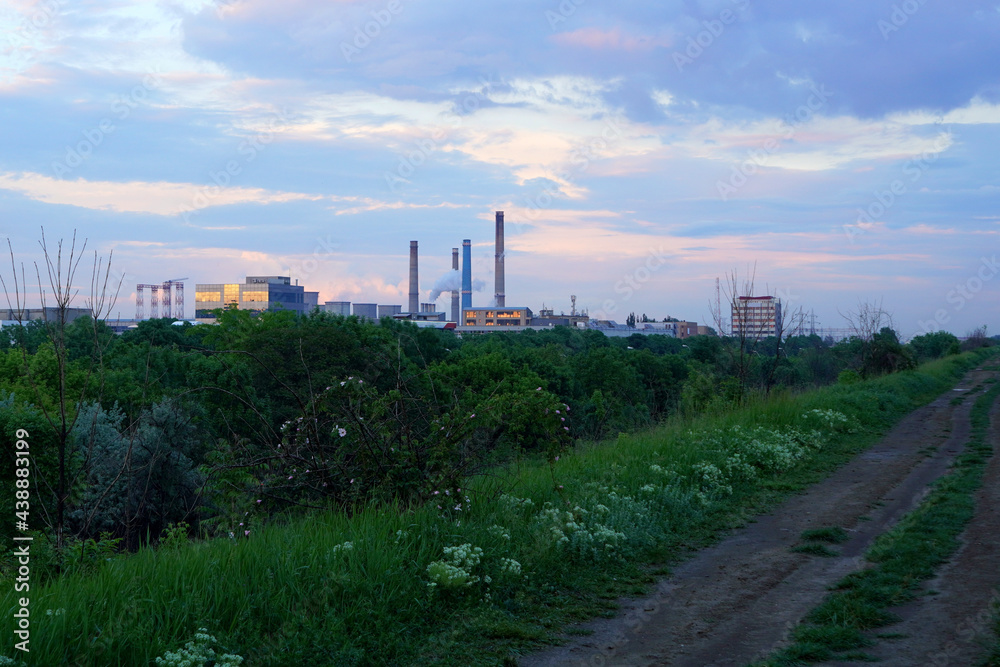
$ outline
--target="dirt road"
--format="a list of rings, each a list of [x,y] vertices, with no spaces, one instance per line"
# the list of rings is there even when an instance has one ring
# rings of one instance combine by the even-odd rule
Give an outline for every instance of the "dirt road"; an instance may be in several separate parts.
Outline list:
[[[599,619],[577,626],[576,632],[593,632],[586,637],[572,636],[565,645],[520,659],[520,667],[613,665],[628,666],[667,665],[702,667],[742,666],[764,657],[783,644],[790,629],[825,596],[827,586],[864,565],[863,554],[877,536],[886,531],[923,499],[931,482],[943,475],[969,438],[972,397],[955,406],[951,400],[997,374],[995,370],[979,369],[969,373],[955,389],[909,415],[880,441],[824,480],[680,565],[646,598],[620,601],[622,611],[615,619]],[[969,665],[979,647],[976,634],[987,630],[985,611],[1000,579],[1000,456],[991,461],[976,515],[965,534],[963,549],[929,586],[941,595],[924,597],[898,612],[905,621],[885,631],[909,634],[909,638],[882,642],[875,650],[890,665]],[[845,527],[851,538],[840,546],[838,557],[820,557],[792,552],[803,530],[832,526]],[[1000,435],[996,429],[990,432],[995,444]]]

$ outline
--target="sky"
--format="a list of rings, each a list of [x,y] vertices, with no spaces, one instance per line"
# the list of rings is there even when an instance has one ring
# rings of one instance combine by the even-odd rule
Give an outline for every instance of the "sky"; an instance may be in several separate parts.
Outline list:
[[[51,245],[74,235],[88,243],[75,283],[87,294],[94,255],[110,259],[122,286],[112,315],[133,317],[136,285],[186,277],[187,317],[193,317],[195,283],[242,282],[246,275],[288,275],[325,300],[407,305],[409,241],[420,241],[421,302],[451,267],[451,248],[472,239],[474,277],[487,286],[472,297],[474,305],[490,305],[493,288],[493,212],[506,212],[506,305],[569,312],[571,294],[591,315],[624,321],[629,312],[711,323],[717,278],[782,298],[786,310],[814,313],[817,326],[838,328],[864,304],[881,304],[904,338],[942,328],[962,336],[980,325],[1000,334],[1000,0],[668,0],[662,1],[528,0],[476,3],[434,0],[6,0],[0,10],[0,237],[9,238],[16,266],[25,265],[29,295],[36,294],[41,231]],[[10,283],[9,257],[0,268]],[[437,303],[450,311],[448,293]]]

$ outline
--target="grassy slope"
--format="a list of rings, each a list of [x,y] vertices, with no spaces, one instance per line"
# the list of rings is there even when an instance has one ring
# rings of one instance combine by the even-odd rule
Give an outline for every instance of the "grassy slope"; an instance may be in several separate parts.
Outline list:
[[[642,594],[657,566],[674,561],[683,550],[709,543],[722,529],[733,526],[792,491],[817,481],[918,405],[933,398],[984,357],[970,354],[938,361],[911,372],[855,385],[830,387],[798,396],[782,396],[752,407],[579,448],[552,467],[527,461],[493,478],[475,480],[461,511],[432,505],[410,513],[372,506],[352,516],[325,514],[255,529],[248,538],[192,544],[175,550],[146,551],[111,561],[94,576],[68,578],[31,592],[32,627],[31,664],[141,665],[190,639],[198,627],[207,627],[225,649],[246,656],[246,664],[287,665],[415,664],[494,665],[546,641],[555,630],[574,620],[614,611],[614,600],[622,594]],[[733,427],[805,428],[802,415],[812,409],[835,409],[849,416],[856,432],[828,431],[824,447],[810,450],[794,467],[766,470],[756,478],[716,479],[697,464],[708,461],[722,469],[731,460],[705,432],[730,433]],[[464,544],[483,548],[481,562],[465,567],[478,580],[467,586],[429,586],[428,564],[445,559],[444,548]],[[8,588],[1,599],[0,634],[9,638],[15,597]],[[516,560],[523,569],[517,576],[504,568],[504,558]],[[46,616],[48,610],[66,609],[64,614]],[[558,529],[568,540],[560,546]],[[352,549],[334,547],[351,541]]]

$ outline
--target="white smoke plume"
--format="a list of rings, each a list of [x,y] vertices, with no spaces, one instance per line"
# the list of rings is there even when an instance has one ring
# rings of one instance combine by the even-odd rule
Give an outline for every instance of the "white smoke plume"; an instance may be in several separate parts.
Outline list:
[[[439,278],[434,284],[431,291],[430,298],[430,302],[436,302],[443,292],[456,290],[461,291],[461,272],[457,270],[451,270]]]
[[[444,292],[449,292],[455,290],[461,291],[462,287],[462,281],[461,272],[457,270],[451,270],[439,278],[434,284],[431,290],[430,297],[430,302],[436,302]],[[485,281],[476,278],[472,282],[472,292],[481,292],[485,289],[486,285]]]

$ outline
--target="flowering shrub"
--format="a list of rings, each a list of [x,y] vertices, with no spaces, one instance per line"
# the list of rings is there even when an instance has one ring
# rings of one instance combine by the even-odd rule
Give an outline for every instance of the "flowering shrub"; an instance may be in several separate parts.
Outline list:
[[[494,537],[501,540],[508,541],[511,539],[510,533],[507,529],[502,526],[498,525],[493,525],[488,528],[488,532]]]
[[[808,411],[802,415],[802,419],[808,423],[818,423],[821,427],[834,432],[853,432],[855,430],[851,424],[851,420],[843,413],[830,409],[814,409]]]
[[[237,667],[243,663],[244,658],[238,655],[226,654],[219,656],[211,646],[218,641],[204,628],[200,628],[193,641],[188,641],[184,647],[175,652],[168,651],[162,656],[156,658],[155,663],[158,667],[204,667],[209,664],[215,667]]]
[[[744,457],[741,453],[738,452],[729,454],[722,468],[727,479],[739,483],[747,483],[752,482],[758,478],[759,474],[759,469],[748,461]]]
[[[500,573],[506,575],[515,577],[520,575],[522,570],[521,564],[516,560],[505,558],[500,558]]]
[[[499,498],[499,502],[506,510],[531,510],[534,506],[534,502],[529,498],[521,498],[504,493]]]
[[[480,577],[472,573],[482,561],[483,549],[467,543],[462,545],[444,548],[445,559],[435,561],[428,565],[427,571],[430,581],[427,585],[432,589],[437,589],[453,592],[458,592],[480,581]]]
[[[624,533],[613,530],[603,523],[597,521],[590,511],[576,505],[571,511],[554,509],[548,502],[545,507],[536,517],[535,521],[552,545],[573,558],[581,560],[599,561],[620,556],[620,547],[627,538]],[[597,517],[611,512],[606,506],[598,506]]]
[[[431,400],[415,388],[412,392],[403,381],[393,390],[384,391],[358,377],[350,376],[333,382],[304,406],[301,416],[285,422],[280,429],[281,441],[258,470],[258,493],[270,506],[293,504],[316,506],[329,501],[348,507],[374,499],[418,503],[433,499],[446,512],[467,512],[468,498],[461,494],[462,481],[493,462],[494,453],[501,444],[546,451],[553,460],[571,441],[566,420],[567,406],[551,393],[531,386],[444,400]]]
[[[763,427],[745,428],[736,425],[730,429],[711,432],[706,434],[692,434],[695,439],[700,440],[704,448],[724,453],[728,460],[722,465],[729,479],[754,479],[757,472],[774,473],[788,470],[812,448],[819,448],[823,442],[823,435],[818,431],[802,432],[795,429],[776,430]]]
[[[723,495],[731,495],[733,491],[732,487],[728,482],[726,475],[717,466],[712,463],[704,462],[699,462],[694,465],[693,469],[700,493],[717,493]]]
[[[350,552],[354,550],[354,546],[353,542],[348,541],[341,544],[336,545],[331,548],[330,553],[331,556],[339,554],[346,553]]]

